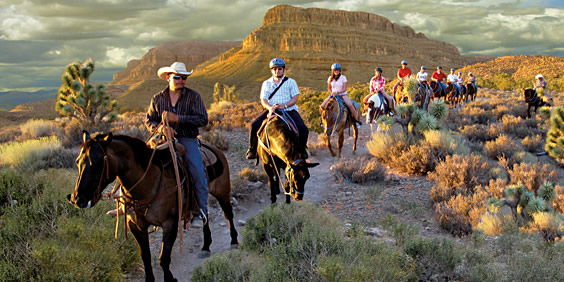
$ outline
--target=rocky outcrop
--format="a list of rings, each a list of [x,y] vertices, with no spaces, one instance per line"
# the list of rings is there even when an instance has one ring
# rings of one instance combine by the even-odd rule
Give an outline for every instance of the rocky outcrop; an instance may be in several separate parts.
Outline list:
[[[126,69],[116,72],[113,77],[113,81],[109,84],[118,84],[129,85],[151,78],[156,78],[158,69],[161,67],[170,65],[176,61],[184,62],[189,70],[206,61],[232,48],[240,45],[240,42],[191,41],[173,41],[164,43],[156,47],[151,49],[143,56],[141,60],[131,60],[128,64]]]

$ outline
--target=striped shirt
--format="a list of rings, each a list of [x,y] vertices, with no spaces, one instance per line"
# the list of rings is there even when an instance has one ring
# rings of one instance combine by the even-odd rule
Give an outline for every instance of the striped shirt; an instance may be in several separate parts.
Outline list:
[[[159,125],[161,121],[162,113],[166,111],[174,113],[178,115],[179,122],[172,125],[177,133],[176,137],[183,137],[196,138],[199,134],[198,128],[207,125],[208,121],[208,117],[206,109],[200,95],[194,90],[187,88],[183,88],[175,107],[172,106],[169,93],[169,87],[153,96],[145,118],[145,124],[149,131],[153,132]]]
[[[287,103],[295,96],[300,94],[296,81],[290,78],[281,86],[271,99],[268,99],[270,95],[276,88],[279,84],[275,84],[273,77],[263,82],[261,89],[260,98],[263,99],[267,99],[270,105],[280,104],[282,105]],[[284,109],[285,111],[298,110],[297,104]]]

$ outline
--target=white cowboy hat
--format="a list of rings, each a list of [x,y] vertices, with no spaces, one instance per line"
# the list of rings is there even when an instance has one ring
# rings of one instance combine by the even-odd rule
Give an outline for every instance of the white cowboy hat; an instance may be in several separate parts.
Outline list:
[[[170,73],[174,73],[184,75],[188,75],[188,76],[192,74],[192,70],[191,72],[187,72],[185,64],[181,62],[175,62],[169,67],[161,67],[158,71],[158,76],[163,79],[166,79],[166,76]]]
[[[535,78],[537,79],[540,78],[544,78],[542,74],[538,74],[538,76],[537,74]]]

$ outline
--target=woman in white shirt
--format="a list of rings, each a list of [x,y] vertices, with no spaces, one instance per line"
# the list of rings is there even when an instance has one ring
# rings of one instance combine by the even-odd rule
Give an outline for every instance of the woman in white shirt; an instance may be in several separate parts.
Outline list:
[[[420,84],[430,89],[430,87],[427,81],[428,74],[426,72],[426,68],[425,66],[421,66],[421,68],[420,72],[417,73],[417,77],[416,77]]]
[[[347,78],[341,74],[341,65],[338,63],[334,63],[331,67],[332,73],[328,80],[328,90],[330,94],[323,102],[320,107],[325,108],[330,98],[333,97],[340,96],[343,100],[347,106],[349,110],[354,121],[359,125],[361,124],[360,120],[358,116],[358,112],[355,108],[351,100],[348,95],[347,90]]]

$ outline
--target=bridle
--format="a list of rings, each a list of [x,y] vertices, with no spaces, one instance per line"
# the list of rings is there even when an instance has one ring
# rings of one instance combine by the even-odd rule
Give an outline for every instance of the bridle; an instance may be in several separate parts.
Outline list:
[[[343,110],[341,105],[337,99],[335,98],[330,98],[336,103],[337,103],[339,111],[339,113],[338,118],[332,110],[329,112],[332,114],[334,122],[330,127],[325,128],[325,133],[329,136],[330,136],[337,131],[342,119],[343,114]],[[325,111],[329,111],[326,109],[325,109],[321,108]],[[327,104],[326,108],[328,106]],[[330,134],[329,132],[330,130]]]

